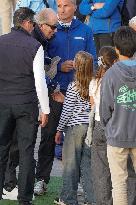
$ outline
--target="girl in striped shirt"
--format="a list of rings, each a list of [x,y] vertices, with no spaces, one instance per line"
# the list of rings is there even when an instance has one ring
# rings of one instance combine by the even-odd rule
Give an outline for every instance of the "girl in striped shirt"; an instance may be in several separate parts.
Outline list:
[[[65,131],[65,135],[63,149],[63,159],[62,157],[64,167],[63,174],[63,185],[58,204],[78,205],[77,199],[77,195],[78,183],[80,179],[80,168],[82,157],[83,146],[87,131],[89,122],[90,103],[89,102],[89,84],[92,78],[93,74],[93,57],[88,52],[81,51],[76,54],[74,62],[75,72],[75,81],[70,84],[66,93],[65,102],[64,100],[63,108],[58,127],[57,128],[57,132],[55,138],[56,143],[60,143],[61,133]]]

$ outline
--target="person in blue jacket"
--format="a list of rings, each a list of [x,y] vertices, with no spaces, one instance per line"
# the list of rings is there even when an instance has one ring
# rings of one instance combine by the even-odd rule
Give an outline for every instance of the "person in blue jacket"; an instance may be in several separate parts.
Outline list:
[[[90,26],[93,32],[96,46],[97,54],[102,46],[113,46],[113,37],[115,32],[121,25],[121,18],[120,9],[122,8],[124,1],[125,0],[82,0],[82,1],[79,7],[80,13],[84,15],[89,15],[88,25]]]
[[[95,48],[92,33],[89,27],[73,17],[76,9],[76,0],[57,0],[58,9],[59,25],[58,24],[57,31],[54,36],[50,41],[48,48],[48,55],[52,58],[58,55],[61,59],[58,65],[58,69],[57,74],[53,80],[52,79],[52,84],[48,84],[49,95],[50,101],[50,112],[48,124],[45,128],[41,130],[41,142],[39,147],[38,156],[38,160],[36,174],[37,182],[35,186],[35,190],[36,190],[35,194],[39,195],[43,194],[46,188],[46,184],[48,184],[50,178],[50,174],[54,158],[54,153],[55,143],[54,138],[60,117],[62,109],[63,103],[55,101],[55,95],[58,94],[56,91],[60,90],[60,94],[65,95],[67,88],[69,84],[73,79],[74,74],[75,70],[73,65],[73,61],[76,53],[79,51],[86,51],[92,54],[96,63],[96,55]],[[57,85],[57,90],[56,88]]]
[[[77,19],[73,18],[72,19],[69,23],[64,23],[62,19],[61,21],[61,16],[59,16],[59,23],[57,28],[57,32],[54,37],[50,42],[49,49],[48,47],[48,52],[49,56],[53,57],[58,55],[61,59],[59,64],[58,65],[58,72],[55,78],[54,79],[54,83],[58,82],[60,86],[60,89],[65,90],[67,90],[68,85],[73,79],[74,70],[73,65],[73,60],[75,55],[78,51],[83,50],[88,52],[92,54],[94,58],[95,64],[96,65],[97,60],[95,47],[94,45],[93,36],[92,32],[89,27]]]
[[[31,9],[35,12],[37,13],[38,12],[44,8],[46,7],[50,7],[51,8],[55,11],[57,11],[57,9],[56,0],[48,0],[50,1],[44,0],[18,0],[16,6],[16,10],[20,8],[21,7],[27,7]]]

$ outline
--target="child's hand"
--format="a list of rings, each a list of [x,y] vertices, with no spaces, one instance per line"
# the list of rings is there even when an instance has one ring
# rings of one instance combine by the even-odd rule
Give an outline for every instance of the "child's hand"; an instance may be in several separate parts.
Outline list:
[[[58,130],[55,136],[55,140],[56,144],[60,144],[61,142],[61,132],[59,131]]]

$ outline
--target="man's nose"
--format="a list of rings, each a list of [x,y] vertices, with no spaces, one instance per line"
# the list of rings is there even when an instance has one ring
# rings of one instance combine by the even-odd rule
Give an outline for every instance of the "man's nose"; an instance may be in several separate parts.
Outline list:
[[[62,6],[60,10],[63,14],[64,12],[64,7]]]

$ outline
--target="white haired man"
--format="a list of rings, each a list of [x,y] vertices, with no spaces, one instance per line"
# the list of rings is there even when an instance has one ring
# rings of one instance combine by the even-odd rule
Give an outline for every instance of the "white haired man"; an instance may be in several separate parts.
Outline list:
[[[86,51],[92,54],[94,58],[94,62],[96,59],[96,55],[94,43],[92,36],[92,33],[90,28],[77,19],[74,18],[74,14],[77,8],[75,0],[57,0],[58,11],[58,15],[59,23],[57,27],[57,31],[54,36],[50,41],[48,49],[48,53],[51,58],[57,56],[61,58],[60,62],[58,64],[58,70],[57,74],[53,80],[52,84],[48,84],[50,101],[50,105],[51,111],[49,117],[49,122],[45,128],[41,130],[41,141],[38,154],[38,160],[36,174],[37,181],[36,186],[38,191],[37,194],[44,193],[43,184],[49,184],[50,174],[54,158],[54,154],[55,142],[54,138],[60,117],[62,109],[63,104],[58,102],[54,99],[52,99],[52,95],[56,94],[56,86],[60,87],[60,92],[65,95],[68,85],[72,81],[74,76],[75,70],[73,66],[73,61],[76,53],[81,50]]]

